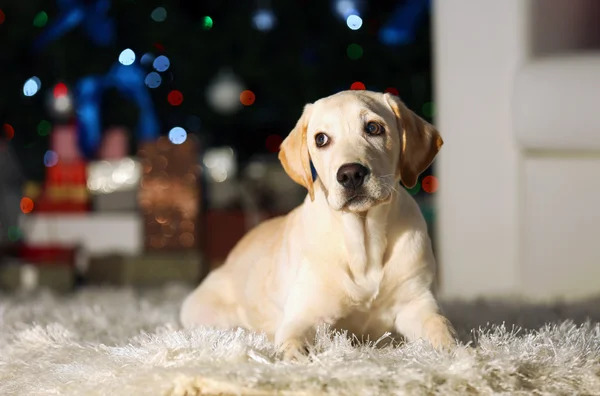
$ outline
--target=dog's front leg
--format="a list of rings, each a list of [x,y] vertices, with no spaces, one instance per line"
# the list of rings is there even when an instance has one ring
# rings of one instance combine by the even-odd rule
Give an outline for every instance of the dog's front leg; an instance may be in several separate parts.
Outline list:
[[[420,339],[427,340],[434,348],[450,348],[456,344],[455,337],[455,331],[449,320],[442,315],[439,311],[439,307],[431,291],[426,287],[417,279],[408,281],[412,289],[407,296],[405,289],[399,303],[396,308],[395,330],[400,333],[409,341]]]
[[[324,287],[320,282],[319,278],[303,272],[296,280],[289,291],[284,308],[282,320],[275,334],[275,343],[283,355],[284,360],[295,360],[305,356],[307,344],[313,341],[317,326],[324,324],[333,324],[342,314],[341,310],[340,297],[332,293],[332,289]]]

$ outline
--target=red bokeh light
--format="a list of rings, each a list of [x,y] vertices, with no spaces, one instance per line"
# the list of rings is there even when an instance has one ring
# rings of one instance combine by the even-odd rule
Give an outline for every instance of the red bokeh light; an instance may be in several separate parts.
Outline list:
[[[26,214],[30,213],[32,212],[34,208],[34,204],[32,199],[28,197],[23,197],[21,200],[20,205],[21,211]]]
[[[4,124],[3,127],[4,133],[7,139],[9,140],[13,139],[14,135],[15,134],[14,129],[11,125],[7,124]]]
[[[384,91],[387,93],[393,94],[394,95],[399,96],[399,92],[396,88],[390,87],[389,87]]]
[[[429,175],[431,176],[426,176],[422,181],[422,187],[424,191],[428,193],[432,193],[436,192],[439,186],[439,182],[437,178],[434,176]]]
[[[180,91],[176,90],[172,90],[168,95],[168,102],[173,106],[179,106],[183,101],[183,95]]]
[[[0,24],[3,24],[5,20],[5,16],[4,12],[0,9]]]
[[[244,90],[240,95],[240,100],[243,105],[248,106],[252,105],[255,101],[255,95],[252,91],[248,90]]]
[[[274,153],[278,152],[281,144],[283,142],[283,138],[279,135],[278,135],[272,134],[274,135],[269,135],[266,140],[266,147],[269,152]]]
[[[353,82],[350,88],[352,90],[365,90],[366,88],[365,84],[361,82]]]
[[[153,46],[158,50],[162,52],[164,52],[165,48],[162,44],[157,42],[158,43],[154,43]]]
[[[56,84],[53,91],[53,94],[55,98],[59,98],[64,96],[68,94],[68,89],[66,85],[64,83],[60,82],[61,83]]]

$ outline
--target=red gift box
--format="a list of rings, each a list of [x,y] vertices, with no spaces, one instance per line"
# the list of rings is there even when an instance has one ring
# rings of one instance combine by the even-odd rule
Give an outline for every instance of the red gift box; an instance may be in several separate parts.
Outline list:
[[[29,264],[38,265],[51,265],[55,264],[66,265],[74,268],[76,260],[77,249],[73,247],[55,246],[35,246],[21,245],[19,249],[18,254],[21,259]]]

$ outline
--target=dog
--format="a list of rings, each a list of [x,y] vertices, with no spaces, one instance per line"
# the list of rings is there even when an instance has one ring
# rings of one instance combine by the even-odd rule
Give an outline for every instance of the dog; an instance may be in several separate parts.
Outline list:
[[[245,328],[265,333],[277,346],[286,360],[305,357],[308,340],[313,339],[317,326],[325,324],[363,338],[377,339],[387,332],[398,333],[408,341],[424,339],[436,348],[452,347],[455,343],[455,333],[451,324],[441,313],[432,290],[435,261],[425,221],[415,200],[399,183],[410,189],[416,185],[419,175],[429,167],[444,142],[436,129],[407,108],[400,98],[392,94],[353,90],[340,92],[307,105],[294,128],[281,144],[279,158],[287,174],[309,191],[303,203],[288,214],[262,223],[245,235],[231,251],[223,266],[211,272],[184,301],[179,315],[184,328],[203,326],[222,328]],[[311,161],[318,176],[313,181]]]

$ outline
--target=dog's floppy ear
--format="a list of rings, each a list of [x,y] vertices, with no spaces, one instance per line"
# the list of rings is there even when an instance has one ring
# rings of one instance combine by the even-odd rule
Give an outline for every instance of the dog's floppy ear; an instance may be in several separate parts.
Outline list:
[[[416,185],[419,175],[429,167],[443,144],[443,140],[436,128],[418,116],[406,107],[402,101],[397,96],[386,93],[384,96],[386,101],[396,116],[397,123],[400,134],[400,143],[401,145],[397,171],[403,184],[408,188],[412,188]]]
[[[307,143],[307,127],[312,105],[308,103],[305,107],[302,115],[294,128],[281,144],[279,155],[279,159],[290,178],[307,189],[312,202],[314,200],[314,191],[312,174],[310,166],[310,161]]]

